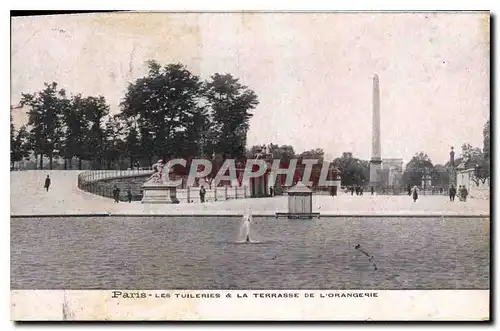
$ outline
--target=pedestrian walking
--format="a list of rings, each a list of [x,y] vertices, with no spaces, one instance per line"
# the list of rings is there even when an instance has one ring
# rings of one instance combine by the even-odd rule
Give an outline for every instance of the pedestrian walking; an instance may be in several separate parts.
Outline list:
[[[270,196],[273,197],[273,192],[274,194],[273,190],[273,186],[270,186],[269,191],[270,189]]]
[[[413,200],[415,202],[417,201],[418,197],[418,187],[415,185],[412,190]]]
[[[449,189],[449,198],[451,202],[453,202],[455,198],[457,191],[456,189],[452,184]]]
[[[127,198],[129,203],[131,203],[132,199],[132,193],[130,187],[129,187],[127,191]]]
[[[374,188],[375,187],[371,186],[371,195],[374,195]]]
[[[205,186],[201,186],[199,194],[200,194],[200,199],[201,203],[204,203],[205,201],[205,197],[206,191],[204,187]]]
[[[411,186],[409,185],[411,184],[408,184],[407,189],[408,196],[411,196],[412,190]]]
[[[119,203],[119,201],[120,189],[116,186],[118,185],[114,185],[113,192],[114,201],[115,203]]]
[[[463,201],[466,202],[468,194],[468,191],[466,187],[464,186],[463,186],[462,190],[463,194],[462,192],[463,196]]]
[[[45,180],[44,187],[48,193],[49,188],[51,184],[51,180],[49,176],[48,174]]]
[[[462,185],[459,185],[458,191],[457,195],[458,194],[459,201],[464,201],[464,190]]]

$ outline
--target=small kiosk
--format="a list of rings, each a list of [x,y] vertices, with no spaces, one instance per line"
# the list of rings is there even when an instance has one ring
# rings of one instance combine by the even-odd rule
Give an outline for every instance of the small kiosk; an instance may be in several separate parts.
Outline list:
[[[310,219],[314,216],[319,218],[320,213],[312,213],[312,190],[305,185],[301,182],[298,182],[296,185],[287,190],[288,200],[288,213],[276,213],[276,217],[286,216],[290,219],[295,218],[306,218]]]

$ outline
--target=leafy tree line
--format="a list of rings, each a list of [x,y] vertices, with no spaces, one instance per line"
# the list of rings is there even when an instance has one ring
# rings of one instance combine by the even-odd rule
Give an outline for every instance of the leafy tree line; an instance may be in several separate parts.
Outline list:
[[[415,154],[407,164],[402,174],[401,181],[401,186],[414,185],[421,186],[424,178],[430,179],[430,185],[436,187],[441,187],[447,190],[450,180],[450,166],[449,162],[443,164],[434,164],[425,152],[420,152]],[[489,120],[485,126],[483,133],[484,137],[484,143],[483,150],[477,147],[473,147],[469,144],[463,144],[460,156],[455,161],[455,166],[460,164],[465,169],[475,168],[475,180],[484,182],[490,175],[490,160],[489,147],[490,145]],[[370,161],[357,158],[350,152],[345,152],[340,156],[331,161],[336,171],[341,177],[341,186],[350,186],[354,185],[363,186],[368,185],[370,173]],[[298,159],[298,164],[302,163],[302,159],[318,159],[322,163],[324,159],[324,153],[322,149],[315,149],[301,153],[296,153],[292,145],[278,145],[271,143],[266,146],[268,153],[272,155],[273,159],[280,159],[283,166],[287,167],[290,159]],[[252,157],[260,152],[262,145],[256,145],[247,150],[247,158]]]
[[[78,160],[78,168],[82,169],[82,161],[90,161],[94,169],[114,168],[125,160],[128,167],[152,165],[159,158],[167,159],[174,157],[194,158],[201,157],[244,158],[246,151],[246,138],[252,111],[259,103],[255,93],[230,74],[214,74],[205,82],[181,64],[170,64],[163,67],[155,61],[148,61],[148,74],[129,84],[118,114],[110,114],[110,108],[103,96],[83,96],[79,94],[71,95],[58,87],[56,82],[44,84],[44,89],[35,93],[23,93],[19,107],[28,107],[28,124],[16,130],[13,125],[11,112],[11,164],[33,156],[39,160],[39,169],[44,169],[44,159],[49,159],[48,166],[52,170],[54,159],[64,160],[64,169],[73,168],[73,160]]]
[[[341,186],[360,185],[366,185],[369,181],[369,161],[365,161],[354,157],[351,152],[344,152],[341,156],[331,160],[325,160],[323,149],[319,148],[308,150],[301,153],[296,153],[293,146],[289,145],[279,145],[272,143],[266,145],[268,153],[275,159],[280,159],[281,166],[285,168],[289,166],[290,160],[297,159],[297,167],[302,167],[302,160],[307,159],[318,159],[317,166],[313,166],[311,180],[314,182],[318,180],[322,166],[325,161],[331,163],[330,168],[332,172],[341,177]],[[253,157],[262,150],[262,145],[256,145],[247,150],[247,158]],[[334,179],[329,176],[328,180]]]
[[[434,165],[426,153],[421,152],[415,154],[407,165],[403,175],[403,183],[406,185],[415,185],[420,186],[424,177],[430,178],[433,186],[447,188],[450,181],[450,161],[442,165],[438,164]],[[470,169],[474,169],[474,176],[473,180],[478,184],[480,182],[484,183],[490,176],[490,121],[488,120],[485,125],[483,131],[483,148],[478,147],[474,147],[469,144],[465,143],[461,146],[461,152],[458,158],[454,159],[454,166],[460,170]]]

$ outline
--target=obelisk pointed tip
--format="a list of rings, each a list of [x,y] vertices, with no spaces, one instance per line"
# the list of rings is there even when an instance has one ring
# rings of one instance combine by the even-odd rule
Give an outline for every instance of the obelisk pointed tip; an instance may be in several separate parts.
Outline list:
[[[374,73],[373,78],[374,80],[378,80],[379,78],[378,74],[376,73]]]

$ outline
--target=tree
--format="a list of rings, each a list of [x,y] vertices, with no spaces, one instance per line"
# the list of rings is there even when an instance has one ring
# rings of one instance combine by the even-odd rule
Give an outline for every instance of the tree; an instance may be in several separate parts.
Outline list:
[[[31,145],[35,153],[35,157],[40,154],[40,169],[43,169],[43,155],[49,156],[49,168],[52,169],[52,164],[53,158],[58,152],[63,134],[62,110],[68,105],[65,89],[58,89],[56,81],[50,84],[44,83],[45,88],[42,91],[31,94],[23,94],[20,102],[21,106],[27,106],[30,108],[28,112],[28,122],[30,141]]]
[[[104,152],[103,156],[106,161],[106,169],[112,169],[112,164],[119,160],[121,156],[125,154],[125,144],[122,139],[124,135],[124,128],[123,124],[120,120],[120,115],[113,116],[109,116],[105,124],[105,128],[104,132],[105,142],[103,148]]]
[[[11,123],[10,121],[10,131],[11,129],[10,136],[11,139],[10,144],[10,156],[11,168],[14,168],[15,162],[21,161],[24,158],[29,158],[29,144],[28,142],[29,134],[27,131],[25,126],[21,126],[19,130],[16,131],[12,121],[12,113],[10,116]]]
[[[464,164],[465,169],[469,169],[473,168],[477,165],[483,163],[484,159],[484,155],[480,148],[476,147],[473,147],[469,144],[463,144],[462,147],[461,155],[463,166]]]
[[[102,160],[104,157],[104,147],[106,140],[106,133],[104,129],[104,121],[109,112],[109,106],[103,96],[95,97],[91,96],[85,98],[80,101],[84,116],[84,121],[86,128],[85,130],[86,134],[83,143],[82,158],[91,161],[94,168],[98,168],[102,166]]]
[[[230,158],[239,159],[244,157],[246,153],[246,139],[249,126],[249,121],[252,116],[250,110],[254,109],[259,103],[256,94],[246,86],[239,83],[239,80],[228,74],[223,75],[215,73],[205,85],[205,96],[207,104],[210,108],[210,127],[205,136],[210,137],[210,145],[213,151],[208,151],[209,154],[215,153],[223,154],[225,158]]]
[[[323,149],[319,148],[318,148],[307,151],[305,151],[299,155],[298,156],[299,161],[297,162],[301,163],[303,159],[315,159],[319,160],[319,163],[322,163],[324,159],[324,153]]]
[[[288,165],[291,159],[297,158],[297,155],[295,154],[293,146],[289,145],[281,145],[281,146],[271,143],[267,145],[255,145],[246,151],[246,159],[250,159],[254,158],[257,154],[261,153],[263,146],[267,146],[267,152],[272,155],[272,159],[276,160],[280,160],[283,164]]]
[[[491,157],[490,150],[490,120],[488,119],[483,130],[483,152],[484,160],[482,164],[478,167],[476,167],[476,172],[477,172],[476,176],[482,180],[483,184],[487,178],[490,178],[490,161]]]
[[[296,158],[296,155],[293,146],[289,145],[282,145],[278,147],[278,145],[271,144],[267,147],[272,155],[273,155],[273,159],[279,159],[283,162],[287,164],[291,161],[289,160]]]
[[[65,100],[64,107],[61,109],[62,113],[62,118],[64,127],[63,132],[63,140],[61,144],[60,156],[64,158],[64,169],[67,169],[69,163],[69,168],[72,169],[72,161],[73,157],[79,157],[79,168],[81,171],[81,161],[84,156],[84,150],[83,146],[87,130],[87,126],[85,120],[85,114],[82,106],[83,100],[80,94],[71,98],[71,100]]]
[[[10,119],[10,141],[11,159],[11,167],[13,166],[12,155],[14,149],[15,143],[16,138],[15,137],[16,134],[15,129],[13,122],[12,114],[12,110],[11,108]]]
[[[483,153],[485,158],[489,160],[490,158],[490,121],[489,118],[485,125],[483,131]]]
[[[431,181],[433,186],[438,187],[447,188],[449,185],[449,173],[447,167],[442,165],[436,164],[433,168],[431,175]]]
[[[129,159],[130,168],[134,167],[140,156],[140,146],[139,135],[135,123],[130,122],[130,121],[125,123],[124,131],[125,133],[124,146],[125,150],[125,154]]]
[[[472,179],[478,186],[480,181],[484,184],[486,180],[490,178],[490,165],[489,160],[484,159],[481,163],[476,165],[474,169],[474,175]]]
[[[417,186],[421,185],[424,176],[431,176],[434,167],[430,159],[427,154],[421,152],[415,154],[407,165],[403,174],[403,183],[412,186],[416,185]]]
[[[462,162],[466,170],[467,169],[474,169],[474,175],[472,179],[478,186],[479,182],[480,181],[484,183],[488,179],[490,175],[490,165],[489,158],[486,158],[480,148],[476,147],[473,147],[469,144],[462,144]]]
[[[343,152],[341,157],[339,157],[333,160],[334,166],[339,170],[341,177],[341,182],[342,186],[360,185],[359,186],[366,184],[369,180],[369,162],[355,158],[351,152]]]
[[[188,71],[186,67],[181,64],[170,64],[162,68],[157,62],[151,60],[148,64],[149,71],[147,75],[137,80],[128,86],[127,92],[121,104],[123,118],[129,122],[135,122],[137,126],[137,132],[141,154],[151,165],[153,156],[160,156],[166,159],[173,156],[178,157],[199,155],[201,150],[202,132],[205,126],[206,108],[200,105],[202,83],[200,81],[199,77]]]

